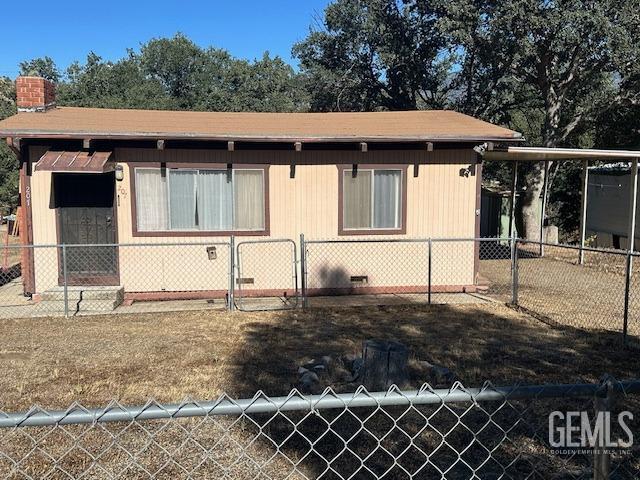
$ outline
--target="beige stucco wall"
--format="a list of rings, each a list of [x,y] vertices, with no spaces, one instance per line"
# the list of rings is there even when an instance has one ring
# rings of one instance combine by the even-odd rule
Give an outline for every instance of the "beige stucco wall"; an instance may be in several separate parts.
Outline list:
[[[133,237],[129,162],[269,163],[270,238],[294,239],[297,244],[301,233],[308,239],[338,239],[338,170],[335,163],[407,163],[407,223],[406,234],[381,238],[424,238],[458,237],[471,238],[475,235],[476,175],[462,176],[459,171],[475,162],[473,150],[411,151],[330,152],[224,151],[116,149],[115,160],[124,167],[124,180],[117,183],[117,208],[118,242],[127,245],[119,248],[120,280],[127,291],[182,291],[227,289],[228,248],[221,245],[217,246],[217,260],[208,260],[205,246],[228,241],[228,237]],[[309,288],[336,288],[352,286],[348,278],[352,275],[367,275],[370,287],[425,285],[427,276],[427,243],[375,244],[344,244],[310,245],[308,252]],[[295,272],[290,261],[292,249],[291,243],[268,244],[244,244],[240,246],[241,276],[254,278],[254,284],[242,288],[286,290],[292,287]],[[434,244],[433,285],[470,285],[474,283],[474,250],[472,241],[452,244]],[[56,243],[56,212],[50,208],[51,173],[36,172],[32,175],[34,243]],[[46,255],[35,255],[36,286],[38,293],[57,282],[57,259],[53,250]],[[262,239],[266,237],[236,237],[236,243]],[[377,235],[352,237],[359,239],[381,239]],[[413,163],[421,163],[418,174],[414,177]],[[296,162],[294,179],[290,175],[291,162]],[[179,244],[168,246],[155,245],[161,243]]]

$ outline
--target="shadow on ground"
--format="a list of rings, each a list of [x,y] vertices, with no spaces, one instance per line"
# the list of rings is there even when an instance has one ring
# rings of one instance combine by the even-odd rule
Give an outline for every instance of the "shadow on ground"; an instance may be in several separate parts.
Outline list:
[[[232,362],[237,368],[234,389],[240,396],[248,396],[261,389],[271,396],[285,394],[294,386],[298,366],[311,358],[326,355],[334,357],[360,351],[363,339],[377,338],[399,341],[410,347],[412,356],[446,366],[455,372],[466,387],[477,387],[488,379],[495,385],[594,382],[607,373],[621,380],[638,377],[639,351],[621,349],[621,335],[606,331],[586,333],[577,329],[565,327],[552,328],[506,307],[497,306],[493,314],[486,308],[441,305],[429,307],[378,307],[282,312],[268,322],[255,321],[245,325],[244,340]],[[523,478],[536,475],[542,478],[572,478],[592,471],[592,455],[551,456],[548,450],[548,415],[553,411],[592,410],[593,399],[536,399],[482,404],[480,408],[466,403],[410,408],[326,410],[310,414],[300,412],[252,417],[251,427],[270,449],[277,445],[278,455],[312,478],[409,478],[417,474],[420,478],[441,477],[444,471],[448,479],[469,478],[476,475],[482,478]],[[636,478],[638,458],[630,457],[612,461],[619,478]],[[640,403],[635,397],[629,400],[637,412]],[[333,385],[338,392],[344,390],[343,386]]]
[[[464,384],[473,385],[489,380],[496,384],[570,382],[594,382],[606,373],[621,379],[638,377],[637,365],[640,360],[640,351],[621,349],[621,334],[608,331],[585,332],[579,329],[559,326],[552,328],[526,315],[498,305],[495,309],[477,308],[472,305],[439,305],[433,306],[342,308],[279,312],[271,315],[266,322],[255,321],[244,324],[243,338],[229,360],[236,370],[235,385],[229,387],[238,395],[249,395],[260,389],[271,395],[286,394],[294,385],[297,368],[310,359],[326,355],[336,357],[351,353],[360,353],[362,342],[367,339],[377,338],[399,341],[409,346],[411,357],[428,360],[453,370]]]

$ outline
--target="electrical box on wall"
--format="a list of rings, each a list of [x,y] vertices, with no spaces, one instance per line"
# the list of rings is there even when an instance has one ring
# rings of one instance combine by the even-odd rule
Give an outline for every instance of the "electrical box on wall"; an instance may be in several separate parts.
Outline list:
[[[217,258],[217,253],[216,246],[208,246],[206,249],[209,261],[210,260],[216,260]]]

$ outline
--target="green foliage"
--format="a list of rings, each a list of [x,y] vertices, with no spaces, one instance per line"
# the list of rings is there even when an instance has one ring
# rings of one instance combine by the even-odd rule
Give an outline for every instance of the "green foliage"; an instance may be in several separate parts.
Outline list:
[[[173,37],[153,39],[142,46],[139,52],[129,51],[126,57],[115,62],[105,61],[93,52],[89,54],[84,64],[74,63],[67,69],[65,81],[58,85],[58,104],[91,107],[161,109],[219,111],[298,111],[307,108],[306,94],[300,80],[294,70],[279,57],[271,57],[266,52],[262,59],[251,62],[233,57],[224,50],[213,48],[202,49],[180,33]]]
[[[17,158],[4,142],[0,142],[0,213],[4,215],[14,212],[18,204],[18,182],[19,178]],[[16,113],[15,98],[15,87],[13,82],[7,77],[0,77],[0,120]]]
[[[444,105],[450,67],[449,56],[445,50],[444,38],[437,28],[437,18],[430,2],[383,0],[338,0],[327,7],[322,29],[313,30],[305,40],[295,45],[292,51],[300,60],[308,87],[312,94],[311,109],[321,111],[370,111],[382,109],[397,110],[423,108],[439,108]]]
[[[36,58],[28,61],[24,61],[19,64],[20,70],[20,75],[33,76],[39,76],[55,83],[57,83],[61,78],[61,74],[54,61],[50,57],[46,56],[41,58]]]
[[[160,82],[147,76],[141,68],[139,59],[131,52],[126,58],[114,63],[103,61],[97,54],[89,53],[85,64],[74,63],[67,69],[65,82],[59,84],[57,90],[57,103],[60,105],[107,108],[149,108],[153,109],[174,108],[176,102],[168,96]]]

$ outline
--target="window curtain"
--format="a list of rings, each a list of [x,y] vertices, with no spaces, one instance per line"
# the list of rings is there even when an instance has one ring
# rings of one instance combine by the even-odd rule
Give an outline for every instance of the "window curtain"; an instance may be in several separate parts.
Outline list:
[[[265,222],[264,217],[265,210],[264,201],[263,170],[234,170],[233,178],[234,184],[234,228],[237,230],[259,230],[264,229]]]
[[[197,171],[181,170],[170,170],[169,179],[169,197],[170,223],[171,229],[185,230],[192,229],[197,229],[196,181]]]
[[[231,230],[233,226],[233,191],[232,184],[226,171],[203,170],[199,172],[197,186],[197,204],[199,227],[202,230]]]
[[[399,213],[400,199],[400,181],[401,175],[400,171],[394,170],[376,170],[374,174],[374,210],[373,228],[398,228],[400,225]]]
[[[343,225],[345,229],[371,228],[372,224],[371,213],[371,179],[372,171],[359,171],[354,179],[351,170],[344,170],[343,175]]]
[[[138,231],[163,231],[168,229],[167,187],[166,178],[162,176],[160,169],[135,169],[135,176],[136,204],[137,226]]]

